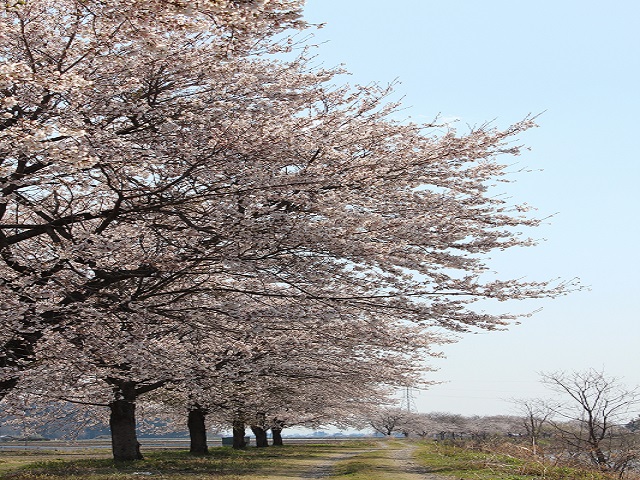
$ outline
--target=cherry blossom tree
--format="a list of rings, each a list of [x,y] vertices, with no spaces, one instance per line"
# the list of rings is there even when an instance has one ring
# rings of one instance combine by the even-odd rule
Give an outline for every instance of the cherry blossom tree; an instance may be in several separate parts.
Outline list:
[[[406,425],[411,413],[400,408],[386,407],[379,408],[369,414],[368,419],[369,426],[376,432],[386,436],[390,436],[396,433],[402,432]]]
[[[366,371],[368,385],[389,383],[387,373],[374,374],[371,366],[377,362],[397,373],[399,365],[418,365],[417,355],[447,331],[503,328],[514,316],[475,311],[474,302],[487,299],[508,300],[560,295],[570,289],[565,284],[493,278],[485,254],[534,242],[517,232],[538,224],[525,207],[493,194],[492,185],[508,176],[500,157],[519,154],[518,135],[535,125],[529,118],[503,130],[485,124],[462,135],[449,127],[393,121],[397,105],[386,101],[391,89],[375,86],[333,86],[336,72],[312,67],[304,51],[296,58],[280,61],[268,56],[291,48],[270,38],[288,27],[302,27],[299,1],[215,0],[194,2],[143,0],[124,2],[25,0],[7,3],[0,12],[0,115],[0,311],[5,325],[0,333],[0,396],[23,384],[34,392],[58,391],[76,370],[63,364],[88,365],[77,377],[85,397],[94,378],[96,398],[126,419],[119,460],[139,457],[132,418],[137,397],[168,384],[196,384],[198,362],[185,350],[187,337],[203,339],[213,331],[203,371],[233,384],[233,377],[251,387],[253,415],[266,411],[255,386],[261,374],[275,385],[285,384],[297,395],[290,365],[281,351],[289,341],[307,362],[295,364],[300,379],[329,374],[347,383],[354,378],[339,372]],[[281,336],[255,334],[266,326],[286,332]],[[317,354],[319,344],[334,354],[333,362]],[[201,405],[196,387],[192,407]],[[315,363],[320,357],[330,368]]]
[[[218,425],[235,425],[239,448],[243,442],[245,426],[250,426],[256,436],[264,441],[258,446],[266,446],[266,430],[295,425],[318,425],[322,423],[341,421],[345,423],[367,404],[376,404],[384,400],[388,392],[385,386],[419,382],[422,369],[417,367],[417,359],[430,355],[430,349],[440,340],[430,336],[414,325],[370,322],[334,318],[320,311],[310,311],[307,304],[307,314],[300,312],[294,318],[278,318],[274,309],[261,321],[266,312],[254,310],[251,315],[252,322],[241,321],[231,328],[239,338],[233,344],[228,337],[213,338],[212,332],[204,338],[193,338],[185,350],[191,358],[181,363],[190,365],[187,380],[174,382],[168,395],[161,393],[159,400],[177,408],[180,413],[188,409],[193,453],[206,454],[205,416],[210,415]]]
[[[108,419],[112,434],[112,442],[114,457],[119,460],[142,459],[136,434],[136,407],[139,397],[163,386],[180,374],[180,365],[175,361],[178,357],[180,345],[178,335],[164,331],[150,330],[148,323],[134,322],[124,327],[122,318],[101,316],[93,322],[85,318],[82,337],[76,332],[71,336],[68,329],[50,335],[39,343],[35,352],[35,365],[25,372],[24,380],[8,395],[7,400],[12,404],[25,398],[45,403],[53,401],[66,401],[78,406],[107,408],[109,413]],[[138,330],[142,324],[147,331],[142,332]]]
[[[149,159],[154,156],[151,145],[139,135],[171,120],[171,112],[160,106],[172,98],[174,112],[183,109],[178,105],[194,91],[209,87],[207,69],[193,53],[201,50],[221,64],[225,58],[247,49],[257,35],[273,34],[299,21],[299,1],[266,2],[238,1],[187,2],[139,1],[122,5],[117,2],[36,1],[8,2],[1,12],[0,35],[3,62],[1,95],[3,103],[1,134],[2,225],[0,243],[3,261],[3,315],[6,320],[0,366],[4,367],[0,391],[5,392],[17,383],[16,372],[32,357],[34,345],[48,329],[57,328],[69,309],[81,309],[90,297],[107,288],[129,280],[157,276],[161,271],[145,262],[145,255],[125,242],[142,214],[170,206],[176,198],[163,197],[171,183],[166,179],[179,180],[163,161],[145,165],[139,153],[146,150]],[[136,255],[104,266],[104,256],[118,248]],[[170,73],[164,70],[176,55],[189,59]]]

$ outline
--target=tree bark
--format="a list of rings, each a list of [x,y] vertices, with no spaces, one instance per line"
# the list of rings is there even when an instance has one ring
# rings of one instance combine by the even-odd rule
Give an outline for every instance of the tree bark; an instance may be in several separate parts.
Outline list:
[[[245,425],[243,420],[236,419],[233,423],[233,449],[246,449],[245,434]]]
[[[281,433],[283,428],[279,427],[273,427],[271,428],[272,436],[272,445],[275,446],[283,446],[283,441]]]
[[[252,426],[250,427],[256,438],[256,447],[261,448],[268,447],[267,430],[260,426]]]
[[[119,461],[129,461],[142,459],[143,457],[140,451],[140,445],[137,439],[136,431],[135,410],[135,402],[127,399],[117,399],[109,404],[111,412],[110,417],[110,425],[112,441],[112,448],[114,460]]]
[[[190,453],[196,455],[204,455],[208,454],[207,437],[205,420],[206,414],[205,410],[197,406],[196,406],[188,411],[188,426],[190,437]]]
[[[599,444],[592,444],[592,452],[591,454],[597,464],[600,468],[605,470],[608,469],[608,463],[607,458],[604,453]]]

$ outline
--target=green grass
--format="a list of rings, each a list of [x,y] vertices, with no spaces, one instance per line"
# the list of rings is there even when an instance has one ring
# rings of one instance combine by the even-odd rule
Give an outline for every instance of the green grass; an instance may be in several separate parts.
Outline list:
[[[616,475],[607,475],[593,470],[564,467],[545,463],[541,460],[520,458],[504,454],[478,451],[451,445],[427,442],[421,443],[416,453],[416,460],[423,465],[428,466],[437,474],[463,480],[531,480],[535,479],[560,480],[608,480],[617,479]]]
[[[95,458],[67,459],[59,455],[42,453],[32,457],[19,457],[0,454],[0,479],[15,480],[57,480],[61,479],[80,480],[139,480],[145,478],[158,478],[174,480],[196,480],[214,478],[224,480],[265,479],[263,480],[298,478],[318,464],[334,455],[372,445],[361,442],[350,442],[344,445],[298,445],[260,449],[252,448],[245,451],[237,451],[230,448],[211,448],[209,456],[195,457],[184,451],[166,450],[156,450],[146,453],[143,460],[128,462],[116,462],[109,458]]]
[[[110,454],[102,450],[87,449],[71,452],[45,450],[12,450],[0,452],[0,478],[5,478],[1,475],[29,465],[50,461],[71,461],[85,459],[107,458]]]
[[[577,469],[546,464],[534,458],[523,458],[507,449],[501,449],[513,454],[489,452],[430,442],[387,441],[383,442],[350,442],[338,444],[293,445],[263,449],[251,448],[245,451],[236,451],[229,448],[212,448],[210,455],[196,458],[185,451],[167,450],[153,450],[145,453],[145,460],[129,462],[114,462],[106,451],[60,452],[51,451],[23,452],[0,452],[0,480],[138,480],[146,478],[169,480],[295,480],[307,477],[319,468],[327,478],[342,480],[404,480],[417,478],[416,470],[407,469],[406,461],[398,460],[396,453],[401,449],[414,448],[415,462],[437,475],[458,480],[613,480],[616,476],[608,476],[596,471]]]
[[[144,460],[129,462],[115,462],[111,459],[92,458],[68,461],[61,459],[46,460],[33,462],[5,474],[2,478],[21,480],[52,479],[88,479],[95,480],[144,478],[162,474],[163,478],[179,478],[184,477],[197,478],[197,475],[221,475],[241,473],[250,467],[251,462],[258,468],[266,459],[260,458],[254,458],[226,449],[221,449],[209,457],[190,457],[185,452],[165,451],[155,451],[147,454]]]

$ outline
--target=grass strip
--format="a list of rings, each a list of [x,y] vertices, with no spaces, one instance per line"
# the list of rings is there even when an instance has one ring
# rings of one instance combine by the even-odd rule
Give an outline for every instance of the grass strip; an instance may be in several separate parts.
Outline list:
[[[221,480],[261,479],[265,480],[294,478],[302,476],[313,464],[338,453],[361,449],[364,445],[373,446],[364,442],[349,442],[345,444],[319,445],[295,445],[262,449],[252,448],[240,452],[226,447],[212,448],[209,455],[196,458],[185,451],[167,450],[155,450],[145,453],[145,459],[131,462],[116,462],[109,458],[96,458],[66,459],[53,453],[27,457],[0,455],[0,479],[7,480],[139,480],[143,478],[159,478],[171,480],[201,480],[215,478]]]
[[[559,466],[537,459],[525,459],[498,453],[477,451],[453,445],[430,442],[420,443],[415,453],[416,461],[422,465],[426,466],[439,475],[453,477],[457,480],[535,480],[539,479],[554,480],[612,480],[618,477],[614,475],[608,475],[594,470],[574,468]]]

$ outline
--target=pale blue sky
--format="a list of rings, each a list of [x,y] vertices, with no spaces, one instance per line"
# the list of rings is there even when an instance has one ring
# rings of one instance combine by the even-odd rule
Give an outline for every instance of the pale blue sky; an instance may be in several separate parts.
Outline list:
[[[535,279],[580,277],[592,290],[556,300],[514,305],[518,309],[544,308],[542,312],[505,332],[469,335],[444,350],[448,358],[434,363],[441,369],[432,378],[448,382],[416,397],[421,411],[448,411],[465,414],[508,413],[513,407],[503,399],[546,395],[537,378],[540,371],[598,368],[623,379],[629,385],[640,384],[640,326],[638,310],[640,214],[640,169],[637,126],[640,112],[640,2],[633,0],[592,1],[588,0],[547,0],[527,1],[501,0],[307,0],[306,20],[327,25],[317,32],[313,43],[324,42],[317,51],[319,62],[328,67],[344,63],[352,74],[349,83],[389,82],[399,78],[398,94],[404,96],[408,114],[416,121],[429,121],[439,114],[446,118],[460,118],[459,128],[493,119],[500,127],[517,121],[528,114],[544,112],[539,119],[539,127],[521,138],[532,150],[517,159],[518,166],[542,171],[523,175],[509,190],[517,199],[538,207],[542,216],[559,212],[548,224],[532,233],[547,240],[538,247],[516,251],[495,263],[504,273]]]

